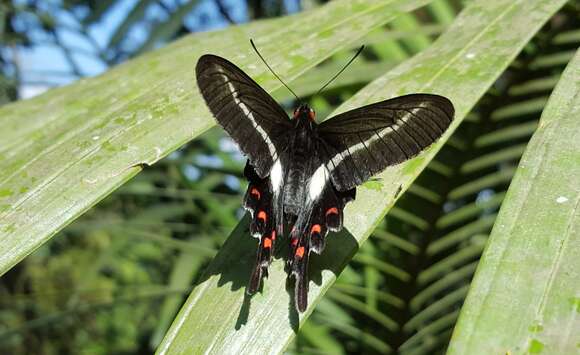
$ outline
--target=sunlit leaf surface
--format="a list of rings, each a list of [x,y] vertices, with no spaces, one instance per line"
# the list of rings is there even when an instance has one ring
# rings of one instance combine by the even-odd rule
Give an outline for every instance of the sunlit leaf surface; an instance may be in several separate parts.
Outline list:
[[[533,136],[520,163],[502,206],[453,335],[450,354],[483,353],[526,353],[571,354],[577,353],[580,342],[580,142],[580,51],[563,74],[542,115],[539,126]]]

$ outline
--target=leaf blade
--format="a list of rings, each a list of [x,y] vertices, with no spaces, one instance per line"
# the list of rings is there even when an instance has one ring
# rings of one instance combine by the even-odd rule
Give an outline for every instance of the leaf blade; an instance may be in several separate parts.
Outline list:
[[[580,277],[580,193],[577,188],[580,184],[580,143],[577,139],[580,129],[575,119],[580,113],[580,51],[569,64],[543,112],[540,124],[528,146],[506,196],[462,311],[451,342],[449,353],[465,353],[471,350],[513,352],[534,351],[541,347],[546,353],[572,353],[577,352],[579,319],[580,289],[577,282]]]

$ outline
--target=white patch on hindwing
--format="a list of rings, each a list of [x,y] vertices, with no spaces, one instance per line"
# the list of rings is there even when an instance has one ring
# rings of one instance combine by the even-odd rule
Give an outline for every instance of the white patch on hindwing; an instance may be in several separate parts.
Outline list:
[[[280,159],[278,159],[274,164],[270,172],[270,179],[274,195],[277,195],[280,190],[282,186],[283,178],[283,172],[282,165],[280,161]]]
[[[327,170],[325,164],[321,164],[316,170],[310,179],[308,186],[309,197],[311,201],[315,201],[322,193],[329,179],[328,171]]]
[[[244,206],[244,209],[247,211],[249,211],[251,219],[253,220],[254,219],[255,211],[253,208],[248,207]],[[253,237],[261,240],[262,235],[260,234],[262,233],[253,233],[252,236]]]

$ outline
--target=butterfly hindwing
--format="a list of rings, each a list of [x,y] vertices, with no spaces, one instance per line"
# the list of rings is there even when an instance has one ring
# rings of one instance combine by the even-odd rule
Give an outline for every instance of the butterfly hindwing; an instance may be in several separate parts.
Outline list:
[[[288,270],[295,279],[295,299],[296,307],[300,312],[304,312],[308,303],[308,266],[311,251],[320,255],[325,248],[328,231],[341,231],[343,223],[343,210],[346,203],[355,199],[355,189],[342,192],[336,190],[329,179],[327,171],[322,174],[315,172],[308,185],[309,194],[307,198],[307,202],[301,210],[290,234],[290,250],[287,266]],[[316,180],[321,176],[326,177],[323,184]],[[322,165],[318,168],[326,170],[326,166]]]
[[[255,237],[258,238],[267,233],[272,224],[273,210],[272,201],[273,193],[270,182],[268,178],[263,179],[258,176],[252,166],[247,162],[244,171],[244,176],[248,179],[249,183],[243,202],[243,207],[250,212],[251,217],[250,228],[250,234]]]
[[[256,172],[260,177],[265,178],[269,174],[281,151],[287,146],[288,132],[292,127],[285,111],[252,79],[232,63],[225,59],[214,55],[203,55],[199,60],[196,67],[196,74],[198,87],[208,106],[218,122],[239,146],[241,150],[249,159]]]
[[[270,264],[274,249],[277,235],[276,227],[278,223],[277,222],[276,206],[274,206],[274,197],[271,179],[267,178],[262,179],[257,174],[248,161],[245,168],[244,174],[249,181],[249,185],[243,201],[244,208],[250,212],[251,221],[249,226],[251,235],[259,240],[255,266],[250,281],[247,292],[251,294],[255,293],[258,289],[263,276],[267,276],[267,271]]]
[[[415,156],[439,138],[451,123],[454,113],[454,108],[450,101],[442,96],[427,94],[411,94],[380,102],[342,113],[318,125],[318,134],[321,140],[320,149],[325,158],[332,182],[338,190],[345,191],[360,185],[373,175],[383,170],[388,166],[398,164]]]

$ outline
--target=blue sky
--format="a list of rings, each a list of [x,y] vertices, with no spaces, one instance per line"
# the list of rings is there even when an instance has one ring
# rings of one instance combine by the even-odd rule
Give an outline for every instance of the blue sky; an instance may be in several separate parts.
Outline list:
[[[23,83],[20,92],[21,98],[28,98],[41,93],[50,87],[55,85],[65,85],[79,78],[72,73],[72,67],[61,49],[53,44],[49,43],[47,36],[39,29],[32,32],[37,44],[29,48],[21,48],[18,53]],[[59,24],[64,24],[74,30],[60,30],[58,34],[59,38],[66,47],[74,48],[73,61],[83,76],[94,76],[107,70],[107,64],[100,60],[96,54],[94,44],[90,43],[85,36],[77,34],[74,28],[78,28],[78,21],[72,17],[70,13],[64,12],[53,13],[55,7],[46,2],[46,9],[55,16]],[[106,14],[100,22],[87,29],[100,48],[105,48],[115,30],[139,0],[120,0],[115,5],[113,9]],[[204,31],[222,28],[228,26],[228,22],[223,18],[213,0],[202,0],[185,19],[185,23],[188,27]],[[248,21],[246,1],[234,0],[221,0],[235,23],[243,23]],[[139,24],[130,31],[131,43],[141,44],[147,35],[146,24]],[[162,22],[166,16],[166,12],[160,8],[149,7],[148,17]],[[296,12],[299,8],[299,0],[285,0],[284,4],[288,12]],[[177,0],[183,4],[185,0]]]

